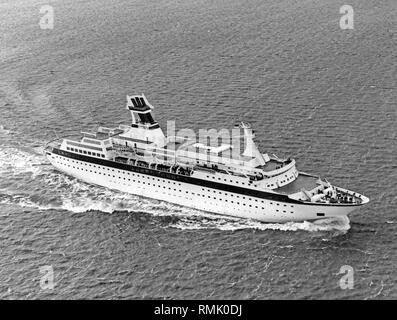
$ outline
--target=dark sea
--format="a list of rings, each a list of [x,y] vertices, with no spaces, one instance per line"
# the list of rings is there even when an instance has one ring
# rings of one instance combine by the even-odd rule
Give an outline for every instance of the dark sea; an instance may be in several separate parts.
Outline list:
[[[352,0],[348,2],[323,0],[0,0],[0,299],[150,299],[155,298],[188,299],[397,299],[396,135],[397,127],[397,0]],[[353,212],[348,219],[333,221],[273,224],[223,217],[86,184],[53,169],[43,155],[44,144],[52,139],[95,129],[98,125],[113,126],[130,123],[130,114],[125,110],[126,94],[142,94],[154,105],[156,118],[163,127],[168,120],[175,120],[178,128],[231,128],[239,120],[249,121],[256,131],[256,139],[262,151],[296,159],[299,170],[319,174],[334,184],[360,192],[372,199],[369,204]],[[354,29],[341,30],[339,7],[348,3],[354,8]],[[41,7],[50,4],[54,10],[54,29],[40,29]],[[53,289],[41,287],[43,265],[52,268],[55,282]],[[340,286],[343,266],[351,266],[354,288]]]

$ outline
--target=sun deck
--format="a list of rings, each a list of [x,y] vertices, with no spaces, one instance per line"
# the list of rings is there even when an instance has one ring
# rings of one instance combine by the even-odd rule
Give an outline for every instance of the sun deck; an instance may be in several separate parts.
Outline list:
[[[284,186],[278,188],[274,190],[274,191],[285,194],[293,194],[298,192],[302,189],[309,190],[311,190],[315,188],[320,185],[317,182],[319,178],[319,177],[308,175],[304,173],[299,173],[298,177],[295,180],[288,184]]]
[[[285,163],[281,161],[274,159],[269,159],[271,160],[265,163],[267,164],[260,166],[256,167],[266,172],[274,171],[275,170],[279,169],[285,165]]]
[[[218,157],[220,159],[229,159],[244,162],[248,162],[255,158],[254,157],[246,156],[242,155],[240,150],[230,147],[225,150],[218,152],[211,152],[205,147],[214,148],[209,145],[202,145],[199,147],[195,146],[196,142],[188,141],[187,142],[177,145],[176,149],[179,151],[186,152],[191,154],[206,155],[214,157]]]

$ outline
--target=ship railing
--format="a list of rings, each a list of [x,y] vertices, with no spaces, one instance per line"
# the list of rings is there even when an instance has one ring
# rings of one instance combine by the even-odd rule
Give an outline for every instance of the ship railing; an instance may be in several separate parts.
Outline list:
[[[81,131],[82,136],[87,138],[96,139],[96,133],[89,132],[83,131]]]
[[[132,147],[113,143],[113,147],[121,156],[132,157],[137,157],[138,155],[149,158],[152,157],[152,160],[161,163],[165,163],[169,165],[178,164],[192,167],[197,165],[198,158],[187,155],[177,155],[176,151],[165,148],[155,147],[139,148],[141,147]],[[263,180],[267,175],[254,168],[246,166],[241,166],[239,169],[245,170],[247,172],[240,172],[228,170],[223,170],[217,167],[220,166],[224,166],[224,163],[211,161],[207,163],[207,168],[214,171],[226,174],[248,178],[252,181],[256,181]],[[198,168],[205,168],[201,163]]]
[[[198,168],[202,169],[206,169],[225,174],[247,178],[251,175],[256,177],[254,179],[258,180],[265,179],[261,171],[256,170],[249,166],[241,165],[239,169],[245,170],[246,173],[229,170],[219,168],[219,166],[226,166],[228,165],[222,162],[210,161],[204,165],[201,159],[187,155],[174,155],[165,157],[164,155],[156,153],[160,156],[160,159],[165,159],[169,161],[182,162],[192,166],[196,166]],[[196,163],[200,160],[200,164]]]
[[[130,147],[113,143],[112,147],[113,147],[114,150],[118,152],[135,154],[136,153],[136,149],[134,149]]]
[[[333,186],[327,181],[327,183],[319,183],[320,185],[308,191],[304,189],[300,190],[309,198],[309,201],[314,202],[326,203],[337,204],[361,204],[365,198],[361,195],[355,192],[350,191],[339,187]]]
[[[116,156],[115,158],[114,156],[114,161],[117,162],[121,163],[128,164],[129,160],[130,159],[120,156]]]
[[[164,161],[171,161],[175,162],[183,160],[192,164],[196,164],[198,160],[204,161],[200,157],[183,154],[177,154],[177,150],[167,149],[169,148],[153,147],[149,147],[144,148],[136,147],[129,147],[113,143],[113,146],[116,146],[118,148],[117,150],[134,153],[139,153],[147,155],[151,155],[160,159]],[[259,174],[259,170],[255,170],[254,168],[241,164],[241,168],[246,168],[247,172],[249,171],[253,174]],[[225,163],[223,162],[211,160],[207,163],[210,165],[225,165]]]
[[[114,156],[114,161],[121,163],[152,169],[160,171],[174,173],[189,176],[193,173],[193,167],[190,167],[183,164],[177,163],[169,163],[148,161],[142,158],[130,158],[123,156]],[[154,157],[152,160],[156,160]]]
[[[44,147],[44,150],[51,151],[51,153],[54,148],[59,148],[61,145],[64,139],[71,137],[76,137],[75,133],[74,135],[67,135],[60,137],[55,138],[47,142]]]
[[[116,151],[124,152],[128,152],[134,154],[148,155],[156,156],[160,156],[170,158],[176,158],[175,152],[176,151],[163,148],[149,147],[146,148],[134,147],[127,146],[120,144],[113,143],[113,146]]]
[[[339,187],[334,187],[334,189],[336,193],[336,201],[339,203],[350,204],[354,204],[358,203],[359,204],[365,201],[365,197],[355,192],[350,191]]]
[[[211,168],[205,167],[202,165],[197,165],[193,167],[195,168],[193,169],[206,172],[213,174],[217,173],[216,172],[216,170]]]

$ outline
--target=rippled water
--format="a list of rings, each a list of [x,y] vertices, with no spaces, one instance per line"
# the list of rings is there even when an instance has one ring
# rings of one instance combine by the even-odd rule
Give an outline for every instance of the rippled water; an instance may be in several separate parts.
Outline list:
[[[394,0],[350,2],[355,11],[355,30],[340,30],[339,25],[339,3],[331,1],[257,0],[149,0],[77,0],[73,1],[3,0],[0,4],[0,207],[0,298],[235,298],[239,299],[290,298],[396,298],[396,134],[396,5]],[[320,174],[335,184],[356,190],[370,197],[372,203],[352,213],[350,220],[335,220],[313,223],[268,224],[222,217],[85,184],[52,169],[42,155],[43,145],[50,139],[103,125],[128,124],[129,116],[125,109],[125,95],[144,92],[155,108],[155,116],[163,126],[169,119],[177,121],[179,128],[231,128],[237,120],[247,120],[255,127],[259,144],[267,152],[296,158],[300,170]],[[55,8],[54,30],[39,29],[40,7],[48,2]],[[55,275],[55,289],[41,290],[39,267],[52,265]],[[341,290],[339,270],[345,264],[354,268],[354,290]]]

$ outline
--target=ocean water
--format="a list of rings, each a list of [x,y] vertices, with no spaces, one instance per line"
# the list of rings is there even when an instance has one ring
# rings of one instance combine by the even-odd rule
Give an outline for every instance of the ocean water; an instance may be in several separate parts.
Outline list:
[[[341,30],[339,25],[341,1],[313,0],[42,0],[0,0],[0,299],[140,299],[144,298],[241,299],[397,299],[396,132],[397,4],[395,0],[355,0],[348,2],[354,8],[354,30]],[[349,219],[307,223],[268,224],[245,220],[227,218],[86,184],[54,170],[42,156],[43,146],[51,139],[106,125],[111,126],[130,122],[125,107],[125,95],[143,92],[155,107],[155,117],[164,127],[167,120],[175,120],[178,128],[229,128],[239,120],[248,121],[255,128],[259,145],[266,152],[296,158],[300,170],[318,174],[335,184],[363,193],[372,201],[350,215]],[[48,4],[54,8],[54,29],[42,30],[39,25],[41,7]],[[341,289],[341,266],[350,266],[354,272],[353,289]],[[53,289],[41,288],[42,266],[52,266],[55,283]]]

